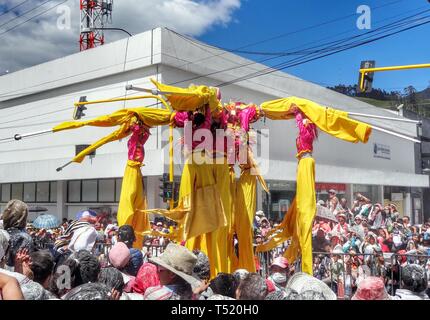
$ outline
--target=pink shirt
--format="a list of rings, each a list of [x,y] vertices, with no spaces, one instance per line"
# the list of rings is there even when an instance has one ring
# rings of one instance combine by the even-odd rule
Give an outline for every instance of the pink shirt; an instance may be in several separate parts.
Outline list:
[[[209,107],[206,107],[205,114],[205,119],[203,123],[198,127],[197,128],[193,126],[192,131],[193,140],[192,143],[192,150],[193,150],[204,142],[204,137],[203,137],[199,140],[194,140],[194,135],[195,131],[201,129],[205,129],[210,130],[211,128],[211,121],[212,119],[210,109]],[[177,112],[175,115],[175,122],[177,127],[183,127],[188,123],[186,122],[191,121],[189,113],[184,111],[185,112]]]
[[[299,110],[295,115],[296,122],[299,129],[299,134],[296,139],[296,143],[297,151],[298,152],[297,157],[300,157],[301,154],[307,152],[313,152],[313,141],[315,138],[315,125],[310,123],[304,126],[303,122],[304,116]]]
[[[145,153],[144,152],[144,145],[148,139],[150,135],[148,131],[136,124],[132,126],[132,134],[128,142],[128,159],[133,161],[142,162],[143,162]]]

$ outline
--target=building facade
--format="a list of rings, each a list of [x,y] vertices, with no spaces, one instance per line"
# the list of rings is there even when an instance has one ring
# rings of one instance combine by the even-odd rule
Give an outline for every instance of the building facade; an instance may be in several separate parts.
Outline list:
[[[0,77],[0,139],[51,128],[64,121],[71,120],[75,104],[82,95],[91,100],[138,95],[142,92],[125,91],[128,84],[152,89],[151,77],[164,83],[185,87],[192,83],[214,86],[268,68],[235,55],[183,37],[167,29],[159,28],[135,36]],[[79,164],[74,163],[59,172],[55,170],[73,158],[79,145],[88,145],[116,129],[84,127],[74,130],[43,134],[19,140],[0,140],[0,209],[12,198],[22,199],[34,207],[43,207],[53,214],[71,219],[81,209],[91,208],[115,214],[118,206],[122,178],[127,158],[126,139],[107,144]],[[354,144],[339,140],[322,132],[314,147],[316,165],[317,197],[326,199],[328,189],[333,188],[351,204],[357,191],[379,202],[395,202],[401,213],[410,216],[414,222],[423,221],[425,209],[423,195],[429,187],[429,176],[416,173],[415,142],[374,131],[367,144]],[[271,191],[269,195],[258,189],[258,208],[264,210],[270,218],[281,219],[294,196],[296,175],[295,138],[297,130],[293,121],[274,121],[262,119],[253,126],[266,134],[257,156]],[[391,113],[282,72],[274,72],[269,74],[222,87],[223,102],[240,101],[257,103],[282,97],[297,96],[346,111],[394,117]],[[146,156],[142,169],[149,207],[166,207],[159,196],[159,179],[164,172],[168,172],[167,128],[151,128],[151,136],[145,146]],[[87,106],[83,120],[110,113],[123,108],[150,105],[161,107],[154,98]],[[413,137],[417,137],[417,127],[413,124],[379,119],[357,118],[366,122]],[[176,163],[175,174],[179,177],[183,165]],[[181,134],[179,130],[175,135],[175,146]]]

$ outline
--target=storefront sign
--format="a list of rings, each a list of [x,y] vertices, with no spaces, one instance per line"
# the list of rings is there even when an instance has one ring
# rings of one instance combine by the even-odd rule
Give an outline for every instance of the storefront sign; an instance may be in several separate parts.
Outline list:
[[[331,189],[333,189],[337,191],[339,193],[346,191],[346,184],[327,183],[316,183],[315,185],[316,191],[327,191],[327,192]]]
[[[386,145],[378,144],[379,143],[374,143],[373,154],[374,157],[377,158],[387,159],[390,160],[391,158],[390,146]]]

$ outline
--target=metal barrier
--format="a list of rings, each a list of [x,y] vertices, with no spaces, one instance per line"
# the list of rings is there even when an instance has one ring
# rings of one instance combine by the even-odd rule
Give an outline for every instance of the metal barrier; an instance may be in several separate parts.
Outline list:
[[[429,277],[430,275],[430,256],[424,253],[412,254],[382,253],[359,253],[353,254],[349,253],[313,252],[314,277],[318,278],[329,286],[336,294],[339,300],[350,300],[357,288],[359,283],[365,278],[371,276],[381,277],[384,281],[387,291],[391,295],[395,295],[396,290],[402,288],[402,277],[401,268],[408,264],[416,263],[424,267]],[[271,263],[275,257],[283,253],[282,248],[280,249],[257,254],[260,264],[260,270],[258,270],[261,276],[266,277],[269,275]],[[300,271],[301,267],[300,258],[295,264],[291,275],[295,272]]]
[[[153,257],[157,257],[163,253],[166,247],[165,245],[144,245],[143,247],[143,251],[147,253],[148,256]]]

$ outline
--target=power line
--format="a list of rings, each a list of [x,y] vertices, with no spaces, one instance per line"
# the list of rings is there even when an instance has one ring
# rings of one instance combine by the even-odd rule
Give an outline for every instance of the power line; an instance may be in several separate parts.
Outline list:
[[[10,22],[14,21],[35,10],[36,10],[45,4],[54,0],[48,0],[44,2],[23,13],[19,15],[0,25],[0,28],[4,26],[5,25],[9,24]]]
[[[235,83],[259,76],[265,75],[291,67],[303,64],[312,61],[326,57],[341,52],[360,46],[376,41],[380,40],[385,38],[408,30],[430,23],[430,20],[410,27],[405,28],[398,31],[394,32],[365,41],[353,43],[345,46],[341,49],[330,52],[326,54],[317,56],[309,59],[300,61],[295,63],[287,64],[292,62],[291,61],[285,62],[269,68],[266,68],[267,72],[263,70],[258,73],[260,74],[251,74],[237,78],[233,80],[219,84],[220,87]],[[300,58],[303,59],[304,57]]]
[[[291,32],[286,33],[267,39],[265,39],[239,47],[236,49],[224,49],[211,46],[203,43],[199,43],[199,44],[219,50],[226,50],[232,52],[232,50],[237,50],[265,42],[272,40],[272,39],[284,37],[288,35],[302,32],[308,30],[320,27],[321,26],[332,23],[336,20],[342,20],[356,15],[357,14],[353,14],[342,17],[340,17],[334,20],[330,20],[301,29],[295,30]],[[397,0],[371,9],[374,10],[378,10],[385,7],[404,1],[405,0]],[[198,62],[208,59],[212,57],[207,57],[191,62],[184,65],[191,64],[195,64]],[[224,52],[214,55],[213,57],[221,56],[226,54],[228,52]],[[10,94],[8,95],[0,95],[0,97],[11,96]],[[170,29],[165,28],[176,34],[176,32]],[[39,92],[43,92],[41,91],[36,91],[33,93]],[[197,42],[193,38],[192,41]],[[185,36],[178,34],[183,37]],[[55,80],[54,82],[60,80]],[[19,93],[15,95],[20,95]]]
[[[240,65],[239,67],[231,68],[224,70],[219,71],[209,74],[196,77],[196,78],[200,78],[203,77],[217,73],[228,71],[245,66],[246,65]],[[45,113],[46,114],[42,114],[39,116],[45,115],[52,114],[56,112],[60,112],[64,110],[68,110],[70,108],[65,108],[67,109],[62,109],[51,112]],[[263,70],[259,71],[258,70],[257,74],[251,77],[247,76],[248,78],[247,77],[248,80],[252,78],[264,74],[258,74],[260,73],[265,70],[268,70],[266,69]],[[13,122],[15,121],[29,119],[27,118],[22,118],[24,119],[20,119],[9,121],[8,121],[1,123],[1,124]],[[289,77],[292,79],[296,80],[305,81],[305,80]],[[244,79],[236,79],[236,81],[242,81],[247,79],[240,77]],[[255,64],[259,62],[253,62],[249,64],[247,65],[250,65]],[[228,81],[230,82],[223,83],[223,85],[227,85],[232,81]],[[186,81],[188,80],[184,80],[177,82],[177,83]],[[386,28],[388,26],[383,26],[382,28]],[[271,72],[273,72],[281,69],[278,69]],[[375,32],[376,30],[374,30],[370,32]],[[346,39],[350,41],[351,38]],[[268,68],[271,70],[274,68]],[[301,62],[303,63],[307,62],[306,60],[305,62]],[[30,117],[28,118],[32,118],[34,117]],[[191,79],[194,80],[195,78]],[[382,29],[380,28],[376,29],[380,29]],[[340,41],[335,41],[338,42]],[[272,59],[274,58],[269,58]],[[281,64],[282,65],[285,63]],[[268,73],[263,73],[266,74]]]
[[[10,12],[11,11],[12,11],[17,8],[30,1],[31,0],[26,0],[13,7],[9,9],[6,9],[2,14],[1,12],[0,17]]]
[[[209,47],[213,49],[226,51],[228,52],[222,52],[219,54],[213,56],[215,57],[224,55],[229,52],[234,53],[238,50],[259,44],[267,42],[294,34],[320,27],[321,26],[333,23],[339,21],[344,20],[353,16],[356,16],[356,13],[348,15],[324,22],[300,29],[285,33],[269,38],[265,39],[252,43],[244,45],[235,49],[231,49],[209,45],[204,43],[198,42],[201,45]],[[370,9],[376,10],[398,3],[404,0],[398,0],[393,2],[376,7]],[[178,33],[173,30],[166,28],[174,33],[183,37],[187,37]],[[196,63],[205,60],[209,58],[203,58],[193,62]],[[191,41],[197,42],[195,39],[191,39]]]
[[[278,56],[272,57],[250,62],[245,64],[234,67],[224,69],[205,74],[205,75],[196,76],[171,83],[171,85],[178,84],[184,82],[192,81],[203,77],[211,76],[217,74],[234,70],[240,68],[249,66],[255,64],[266,62],[283,56],[284,55],[280,55]],[[387,27],[388,26],[384,26],[377,29],[369,31],[361,35],[359,35],[360,37],[370,34],[368,33],[373,33],[383,28]],[[351,39],[351,37],[341,40],[337,40],[340,41],[347,41]],[[395,22],[390,24],[391,25],[395,24],[400,22],[398,21]],[[358,37],[359,36],[355,36],[354,38]],[[400,21],[403,22],[403,20]]]
[[[28,22],[42,15],[59,6],[64,3],[69,1],[70,0],[65,0],[47,9],[36,15],[31,17],[28,19],[1,33],[0,32],[0,36],[1,36],[11,31]],[[53,0],[49,0],[44,3],[51,1]]]

